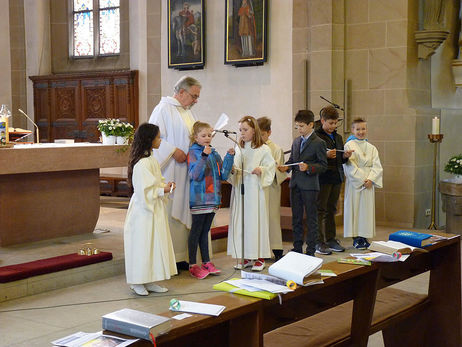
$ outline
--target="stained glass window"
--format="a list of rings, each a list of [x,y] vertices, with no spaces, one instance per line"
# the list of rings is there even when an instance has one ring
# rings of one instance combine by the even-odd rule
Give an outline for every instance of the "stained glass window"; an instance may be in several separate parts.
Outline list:
[[[92,10],[93,8],[93,0],[74,0],[74,11],[81,11]]]
[[[74,13],[74,56],[92,56],[94,53],[94,47],[93,24],[93,12],[89,11],[84,12],[80,12]]]
[[[108,54],[116,54],[120,53],[120,17],[119,8],[114,9],[100,10],[99,17],[100,15],[100,27],[99,40],[100,44],[99,51],[101,55]]]
[[[103,55],[112,55],[120,53],[120,0],[73,0],[73,10],[72,14],[73,26],[73,53],[74,57],[89,57]]]
[[[115,7],[119,7],[120,5],[120,1],[118,0],[100,0],[99,2],[99,6],[102,10],[102,8]]]

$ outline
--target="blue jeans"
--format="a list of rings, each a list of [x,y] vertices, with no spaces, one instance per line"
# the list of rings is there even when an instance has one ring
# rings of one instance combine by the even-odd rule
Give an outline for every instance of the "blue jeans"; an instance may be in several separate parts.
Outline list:
[[[196,264],[196,259],[198,244],[201,252],[202,261],[205,263],[210,261],[209,253],[208,238],[208,233],[210,229],[215,213],[211,212],[212,213],[196,214],[192,214],[192,224],[190,232],[188,239],[189,265]]]

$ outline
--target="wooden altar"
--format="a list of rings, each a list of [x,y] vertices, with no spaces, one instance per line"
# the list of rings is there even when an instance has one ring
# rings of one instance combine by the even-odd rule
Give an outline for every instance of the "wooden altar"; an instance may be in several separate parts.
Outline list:
[[[129,151],[121,151],[122,146],[110,146],[98,144],[81,143],[79,144],[48,144],[18,145],[13,148],[0,149],[0,246],[5,246],[52,238],[93,232],[99,215],[99,168],[127,166]]]

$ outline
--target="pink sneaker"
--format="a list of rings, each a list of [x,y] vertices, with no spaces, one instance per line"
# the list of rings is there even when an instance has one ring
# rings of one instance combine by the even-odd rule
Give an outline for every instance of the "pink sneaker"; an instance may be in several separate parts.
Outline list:
[[[210,262],[204,263],[202,265],[202,269],[207,271],[208,273],[213,275],[217,275],[221,274],[221,270],[217,269],[212,262],[208,261]]]
[[[198,279],[204,279],[209,273],[207,270],[203,269],[196,264],[193,264],[189,269],[189,271],[193,277],[195,277]]]

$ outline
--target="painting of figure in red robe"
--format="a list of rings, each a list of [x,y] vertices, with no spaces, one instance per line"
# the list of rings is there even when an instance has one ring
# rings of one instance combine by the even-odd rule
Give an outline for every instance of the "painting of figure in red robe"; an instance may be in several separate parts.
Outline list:
[[[203,0],[168,0],[168,44],[169,62],[168,67],[178,69],[198,69],[203,68],[205,64],[204,53],[204,31],[203,29],[205,21]]]
[[[266,61],[267,57],[267,0],[226,0],[225,49],[225,64],[242,65],[259,65]]]

